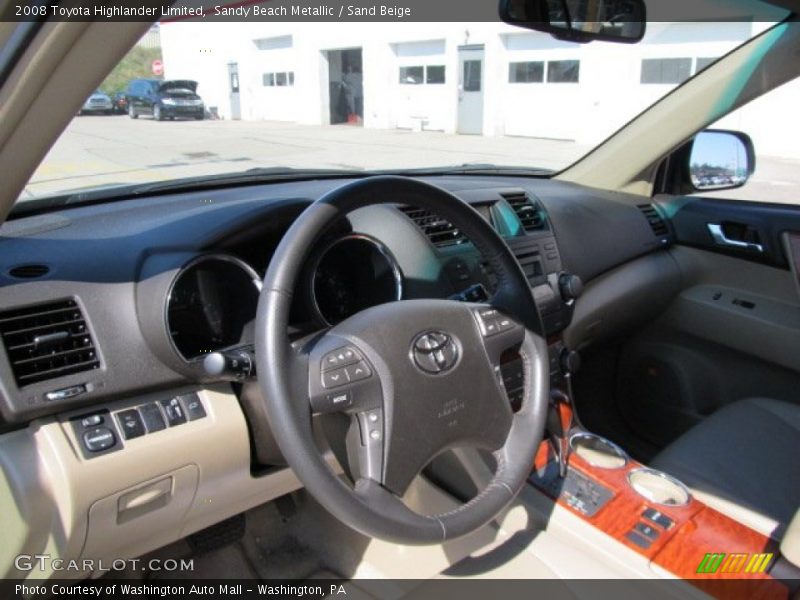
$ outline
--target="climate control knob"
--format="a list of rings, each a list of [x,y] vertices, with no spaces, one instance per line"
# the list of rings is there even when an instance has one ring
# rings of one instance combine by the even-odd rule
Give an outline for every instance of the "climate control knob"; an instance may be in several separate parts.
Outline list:
[[[576,275],[568,273],[562,273],[559,277],[558,281],[560,294],[565,302],[569,302],[579,298],[583,291],[583,283],[580,277]]]

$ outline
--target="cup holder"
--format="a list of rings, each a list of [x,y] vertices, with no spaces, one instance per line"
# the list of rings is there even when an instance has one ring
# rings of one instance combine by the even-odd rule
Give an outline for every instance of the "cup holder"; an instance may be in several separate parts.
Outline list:
[[[580,432],[571,436],[570,441],[570,446],[573,453],[577,455],[592,466],[604,469],[616,469],[624,467],[629,462],[629,457],[619,446],[600,436],[592,433],[584,432]]]
[[[628,481],[632,488],[641,496],[654,504],[669,506],[682,506],[689,503],[691,496],[684,484],[667,474],[657,470],[648,468],[632,469],[628,475]]]

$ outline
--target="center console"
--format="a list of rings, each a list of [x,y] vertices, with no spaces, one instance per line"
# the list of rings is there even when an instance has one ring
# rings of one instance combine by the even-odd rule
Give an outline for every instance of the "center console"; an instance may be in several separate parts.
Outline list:
[[[661,569],[691,583],[712,596],[728,598],[788,598],[788,587],[769,573],[779,547],[775,541],[726,516],[696,499],[682,483],[669,475],[647,467],[630,458],[622,449],[602,437],[575,428],[568,434],[570,451],[565,472],[560,472],[558,452],[549,440],[541,444],[528,482],[560,506],[565,508],[610,537],[648,559],[652,569]]]

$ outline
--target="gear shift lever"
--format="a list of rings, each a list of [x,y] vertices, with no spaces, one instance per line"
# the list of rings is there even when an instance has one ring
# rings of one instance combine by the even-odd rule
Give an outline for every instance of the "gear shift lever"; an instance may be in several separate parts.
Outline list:
[[[550,404],[547,421],[547,429],[550,435],[550,440],[554,448],[559,467],[559,474],[562,479],[566,477],[567,473],[569,453],[570,449],[568,436],[573,424],[573,414],[569,397],[560,390],[555,389],[551,391]]]

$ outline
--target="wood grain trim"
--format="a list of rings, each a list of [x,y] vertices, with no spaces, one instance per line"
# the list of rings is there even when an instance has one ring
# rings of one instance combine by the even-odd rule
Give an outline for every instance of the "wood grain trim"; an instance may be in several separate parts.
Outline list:
[[[711,508],[694,498],[685,506],[669,506],[651,505],[631,488],[627,480],[628,472],[643,465],[632,460],[625,466],[618,469],[601,469],[591,465],[575,454],[571,454],[569,460],[570,467],[594,480],[612,491],[612,498],[592,517],[587,517],[559,499],[557,503],[666,570],[683,579],[690,580],[692,584],[715,597],[729,599],[775,599],[788,598],[788,588],[767,574],[748,575],[725,573],[703,575],[695,572],[707,552],[746,553],[776,552],[777,544],[772,540]],[[625,537],[640,520],[662,532],[646,550]],[[648,508],[654,508],[674,521],[674,525],[666,530],[641,519],[642,512]],[[534,467],[540,469],[556,458],[551,445],[544,441],[537,452]]]
[[[697,574],[697,569],[707,553],[741,554],[772,553],[777,558],[778,544],[761,534],[703,504],[702,509],[678,530],[669,543],[658,552],[654,560],[656,564],[684,579],[690,579],[695,586],[718,598],[745,599],[776,599],[788,597],[788,588],[767,574],[723,573],[724,563],[716,574]]]

